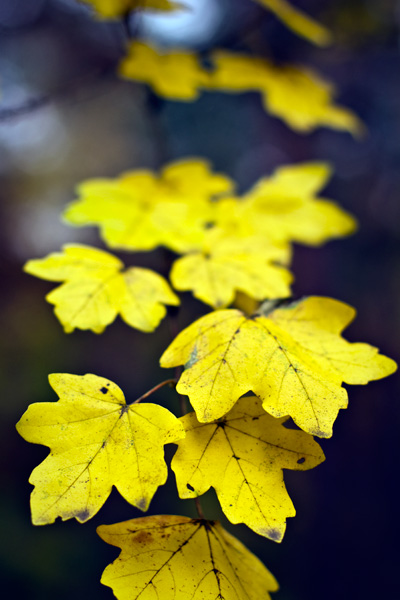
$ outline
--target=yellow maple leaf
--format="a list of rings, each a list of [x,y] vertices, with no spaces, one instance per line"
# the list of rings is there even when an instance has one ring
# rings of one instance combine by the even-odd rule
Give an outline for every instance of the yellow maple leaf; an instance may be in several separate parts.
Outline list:
[[[297,8],[285,0],[253,0],[271,11],[292,30],[299,35],[320,46],[326,46],[332,41],[332,37],[328,29],[323,26]]]
[[[79,198],[68,206],[64,214],[64,219],[70,224],[78,226],[87,225],[99,225],[104,240],[110,247],[131,250],[151,250],[160,245],[164,245],[178,252],[184,252],[198,247],[204,235],[204,226],[211,220],[212,198],[234,191],[234,184],[227,176],[212,172],[210,164],[205,159],[187,159],[171,163],[164,168],[158,176],[149,171],[139,170],[128,172],[115,179],[99,179],[84,181],[78,188]]]
[[[312,131],[318,126],[323,126],[339,130],[347,131],[356,136],[360,136],[365,132],[365,127],[358,117],[350,110],[333,102],[336,92],[335,87],[311,69],[289,66],[280,67],[271,66],[270,76],[266,79],[263,97],[265,109],[271,114],[284,120],[289,127],[300,133],[308,133]]]
[[[118,71],[123,78],[136,80],[151,85],[156,93],[162,96],[183,101],[191,101],[197,99],[199,95],[199,90],[207,84],[209,75],[201,66],[196,53],[182,50],[169,50],[164,52],[140,41],[134,41],[129,44],[127,56],[120,63]]]
[[[325,184],[330,174],[330,167],[324,163],[304,163],[296,165],[290,165],[278,168],[270,177],[263,177],[245,194],[240,198],[223,198],[214,204],[214,219],[217,225],[230,235],[243,236],[256,235],[263,236],[272,243],[281,244],[296,242],[312,245],[319,245],[331,238],[340,237],[353,233],[356,228],[356,220],[332,201],[314,197]]]
[[[169,515],[159,515],[135,519],[111,525],[103,525],[97,528],[98,535],[106,542],[121,549],[120,556],[103,571],[101,582],[111,588],[118,600],[153,600],[157,598],[164,600],[188,599],[195,600],[270,600],[270,592],[278,590],[277,581],[256,556],[249,551],[242,543],[222,528],[219,522]]]
[[[261,92],[266,111],[284,120],[288,126],[300,133],[307,133],[319,126],[324,126],[340,130],[348,131],[356,135],[362,134],[364,129],[362,124],[353,112],[334,103],[335,87],[310,69],[288,65],[284,66],[276,66],[266,59],[256,58],[250,56],[218,50],[213,52],[211,56],[215,69],[210,76],[208,88],[228,92],[236,92],[257,91]]]
[[[178,449],[172,461],[171,466],[176,475],[178,491],[181,498],[192,498],[204,494],[211,486],[215,489],[223,511],[232,523],[244,523],[257,533],[278,542],[282,540],[286,526],[286,518],[294,516],[296,512],[286,489],[282,469],[305,470],[315,467],[324,460],[324,455],[319,445],[305,432],[284,428],[285,419],[275,419],[264,411],[258,397],[246,397],[240,399],[224,418],[210,424],[200,424],[194,413],[189,413],[180,419],[186,431],[186,437],[178,442]]]
[[[79,522],[85,522],[97,513],[107,499],[114,485],[127,501],[142,510],[146,510],[158,487],[164,484],[167,478],[167,468],[164,458],[164,445],[176,441],[185,435],[182,425],[176,417],[166,409],[154,404],[126,404],[123,393],[117,385],[104,378],[89,374],[82,376],[66,374],[51,374],[49,382],[60,398],[58,402],[35,403],[30,406],[17,425],[18,432],[27,441],[48,446],[52,450],[47,458],[33,470],[29,481],[35,486],[31,496],[32,522],[37,525],[52,523],[59,516],[64,520],[75,517]]]
[[[80,1],[91,5],[99,17],[106,19],[112,19],[122,17],[129,12],[138,9],[153,11],[171,12],[185,7],[185,5],[172,0],[80,0]]]
[[[75,328],[92,330],[96,333],[101,333],[107,325],[114,321],[118,314],[129,325],[142,331],[149,332],[154,330],[166,313],[165,304],[178,305],[180,300],[172,291],[164,278],[150,269],[131,267],[123,271],[124,265],[118,258],[104,251],[84,245],[65,245],[60,253],[53,253],[43,259],[29,260],[23,269],[32,275],[52,281],[65,282],[46,296],[48,302],[55,305],[55,314],[62,324],[66,333],[72,332]]]
[[[289,259],[288,248],[271,245],[266,239],[259,237],[241,238],[229,237],[222,231],[215,228],[206,232],[201,250],[190,253],[174,262],[170,275],[172,284],[175,289],[183,291],[192,290],[195,297],[204,302],[216,308],[226,307],[234,301],[236,289],[244,292],[251,297],[260,300],[267,298],[282,298],[290,296],[291,273],[277,262],[287,263]]]
[[[355,316],[355,309],[331,298],[311,297],[273,311],[274,303],[268,307],[268,315],[260,314],[249,317],[237,310],[221,310],[202,317],[180,333],[161,357],[161,367],[172,367],[184,364],[186,369],[179,380],[177,392],[188,395],[200,422],[209,422],[220,418],[230,410],[240,396],[251,391],[263,400],[263,409],[275,417],[291,416],[298,426],[309,434],[324,437],[332,436],[332,426],[340,409],[348,407],[347,393],[341,383],[365,384],[372,380],[383,378],[396,370],[396,362],[379,354],[377,349],[367,344],[347,342],[340,334]]]

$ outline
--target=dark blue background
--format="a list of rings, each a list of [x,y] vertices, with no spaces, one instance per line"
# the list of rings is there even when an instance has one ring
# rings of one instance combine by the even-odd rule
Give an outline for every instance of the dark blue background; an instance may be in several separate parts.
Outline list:
[[[69,11],[67,2],[36,0],[2,0],[0,8],[0,56],[2,101],[0,105],[1,247],[1,441],[1,585],[5,595],[33,600],[111,598],[113,593],[99,584],[101,571],[118,553],[97,538],[94,527],[140,515],[114,492],[98,515],[85,525],[69,522],[34,528],[30,525],[28,476],[48,452],[42,447],[25,444],[13,427],[30,402],[56,400],[46,381],[48,372],[97,373],[120,384],[129,402],[169,375],[157,367],[158,359],[171,339],[166,321],[150,336],[116,322],[100,337],[85,331],[66,336],[43,298],[53,285],[21,273],[24,261],[57,250],[63,242],[76,241],[99,244],[96,231],[70,229],[60,223],[58,215],[74,194],[73,188],[80,180],[96,176],[113,176],[126,169],[141,167],[157,168],[165,162],[188,155],[209,157],[216,168],[234,177],[242,190],[280,164],[318,159],[332,162],[336,172],[324,195],[336,200],[359,219],[359,233],[347,239],[331,242],[320,249],[295,247],[295,296],[316,294],[335,297],[356,306],[359,316],[348,332],[348,339],[369,342],[393,358],[399,358],[400,320],[400,114],[399,5],[393,0],[306,0],[296,3],[331,27],[337,43],[328,49],[317,48],[288,31],[275,18],[249,0],[215,1],[224,12],[213,38],[199,43],[199,50],[220,46],[314,67],[337,84],[339,100],[356,111],[368,126],[368,136],[356,141],[347,134],[321,129],[307,136],[294,133],[280,121],[265,114],[258,94],[204,94],[196,103],[177,103],[159,100],[142,86],[118,80],[114,73],[125,40],[122,25],[94,22],[86,11]],[[289,521],[286,535],[280,546],[257,536],[243,526],[227,526],[263,560],[282,584],[276,600],[371,600],[398,597],[399,548],[398,499],[399,377],[350,389],[350,409],[340,412],[332,439],[321,442],[328,460],[312,472],[286,474],[287,486],[299,514]],[[192,502],[177,500],[172,474],[166,487],[158,491],[149,513],[195,514]],[[181,328],[208,309],[185,294],[186,307],[179,317]],[[158,267],[165,256],[159,251],[136,258],[121,254],[125,261]],[[212,492],[203,501],[207,517],[224,519]],[[171,392],[161,392],[153,399],[170,408],[177,406]],[[11,114],[17,106],[26,107],[19,115]],[[42,104],[40,109],[29,105],[31,99]]]

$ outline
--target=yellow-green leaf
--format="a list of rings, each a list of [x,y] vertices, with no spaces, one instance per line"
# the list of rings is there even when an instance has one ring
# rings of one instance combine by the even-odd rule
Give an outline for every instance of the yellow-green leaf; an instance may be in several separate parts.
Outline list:
[[[165,304],[178,305],[179,300],[163,277],[151,270],[137,267],[132,267],[123,271],[124,264],[116,257],[104,251],[81,245],[65,245],[61,253],[54,253],[43,259],[31,260],[27,262],[24,268],[27,272],[38,277],[52,281],[65,282],[46,296],[48,302],[55,305],[55,314],[62,324],[66,333],[72,332],[75,328],[91,330],[100,334],[119,314],[127,324],[142,331],[149,332],[155,329],[166,313]]]
[[[273,12],[283,23],[297,34],[318,45],[322,46],[326,46],[332,41],[332,37],[329,31],[323,26],[294,6],[285,0],[253,0]]]
[[[142,510],[146,510],[158,487],[166,482],[167,468],[164,458],[164,445],[176,441],[185,435],[182,425],[176,417],[166,409],[154,404],[126,404],[123,393],[117,385],[104,378],[89,374],[82,376],[66,374],[51,374],[49,382],[60,398],[58,402],[37,403],[30,406],[16,426],[21,436],[29,442],[48,446],[51,450],[50,454],[32,473],[29,481],[36,487],[31,496],[32,522],[37,525],[52,523],[58,516],[65,520],[75,517],[79,522],[85,522],[97,513],[107,499],[114,485],[127,501]]]
[[[97,528],[98,535],[106,542],[122,550],[118,558],[104,570],[101,581],[105,585],[111,587],[118,600],[270,600],[270,592],[276,591],[278,587],[276,580],[256,556],[249,551],[242,543],[222,528],[218,522],[199,519],[193,520],[183,516],[162,515],[135,519],[111,525],[103,525]]]
[[[172,0],[80,0],[80,1],[91,5],[99,17],[106,19],[112,19],[122,17],[128,12],[139,9],[153,11],[157,11],[170,12],[184,7],[185,5]]]
[[[184,291],[191,290],[196,298],[216,308],[226,307],[234,301],[236,289],[246,293],[251,297],[260,300],[267,298],[282,298],[290,296],[291,273],[277,262],[287,263],[289,258],[287,247],[272,246],[265,238],[253,237],[240,239],[227,236],[217,228],[206,233],[203,243],[202,251],[194,252],[176,260],[171,271],[171,281],[175,289]]]
[[[158,176],[149,171],[139,170],[128,172],[113,180],[109,179],[88,180],[78,187],[79,198],[67,207],[64,217],[69,224],[80,226],[85,225],[99,225],[104,242],[113,248],[133,250],[151,250],[160,245],[164,245],[178,252],[184,252],[198,247],[204,235],[204,227],[211,220],[212,199],[233,191],[234,183],[227,176],[212,172],[210,164],[204,159],[188,159],[171,163],[164,168]]]
[[[128,54],[120,63],[118,72],[123,78],[136,80],[151,85],[156,93],[162,96],[183,101],[192,101],[198,98],[200,89],[206,85],[209,77],[207,72],[201,67],[197,55],[193,52],[182,50],[171,50],[163,52],[140,41],[132,41],[128,48]]]
[[[325,459],[319,445],[306,433],[283,427],[287,418],[275,419],[264,411],[258,398],[246,396],[240,399],[233,408],[223,419],[209,424],[200,424],[193,412],[181,418],[187,436],[178,442],[178,450],[173,459],[171,466],[176,475],[178,491],[181,498],[193,498],[205,493],[211,486],[215,489],[223,511],[232,523],[244,523],[257,533],[278,542],[282,540],[286,526],[286,518],[294,516],[296,511],[286,489],[282,469],[305,470],[315,467]]]
[[[237,310],[224,310],[211,313],[195,322],[179,334],[161,357],[161,367],[172,367],[183,364],[186,368],[179,381],[176,391],[188,395],[200,422],[210,422],[223,416],[233,407],[238,398],[250,390],[262,399],[264,409],[274,417],[291,416],[298,426],[309,434],[324,437],[332,436],[332,426],[340,409],[348,407],[347,393],[341,383],[365,384],[372,380],[383,378],[396,370],[396,362],[379,354],[377,349],[367,344],[347,342],[340,334],[356,315],[354,309],[343,303],[329,298],[311,297],[267,313],[247,317]]]

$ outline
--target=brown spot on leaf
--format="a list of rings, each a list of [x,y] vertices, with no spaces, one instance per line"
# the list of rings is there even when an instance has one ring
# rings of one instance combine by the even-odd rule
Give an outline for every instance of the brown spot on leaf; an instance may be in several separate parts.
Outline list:
[[[153,536],[151,532],[145,530],[141,530],[136,536],[135,541],[139,543],[144,545],[149,543],[153,540]]]

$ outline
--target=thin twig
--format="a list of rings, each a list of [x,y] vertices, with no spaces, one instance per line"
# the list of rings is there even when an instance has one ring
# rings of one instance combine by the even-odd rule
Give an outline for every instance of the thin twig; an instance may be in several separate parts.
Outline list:
[[[205,519],[205,518],[200,501],[198,497],[197,496],[194,500],[199,519]]]
[[[163,387],[167,385],[171,387],[175,387],[177,383],[177,379],[168,379],[158,384],[134,401],[132,404],[136,404],[139,403]]]

